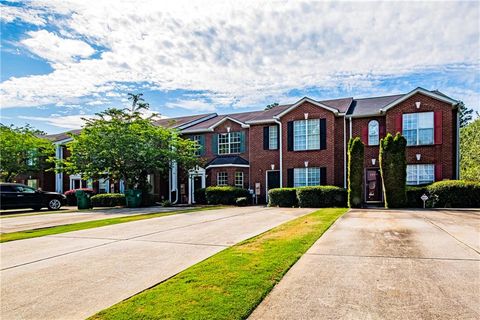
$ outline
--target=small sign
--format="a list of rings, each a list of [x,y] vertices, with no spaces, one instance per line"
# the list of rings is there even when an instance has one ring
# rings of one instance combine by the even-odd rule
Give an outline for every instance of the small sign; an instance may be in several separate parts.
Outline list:
[[[255,182],[255,193],[256,195],[260,195],[261,193],[261,185],[258,181],[256,184]]]
[[[425,205],[426,200],[427,200],[429,199],[427,195],[425,194],[424,193],[421,197],[421,199],[423,202],[423,208],[427,207]]]

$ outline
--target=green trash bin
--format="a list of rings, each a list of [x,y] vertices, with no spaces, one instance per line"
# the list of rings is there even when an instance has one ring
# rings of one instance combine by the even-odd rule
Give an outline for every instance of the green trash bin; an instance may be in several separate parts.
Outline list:
[[[142,200],[142,196],[141,198],[142,192],[142,191],[138,189],[128,189],[130,190],[126,190],[125,194],[126,206],[130,208],[135,208],[140,207]]]
[[[77,208],[80,209],[88,209],[92,208],[91,201],[90,196],[91,198],[91,194],[82,190],[76,190],[75,195],[77,199]]]

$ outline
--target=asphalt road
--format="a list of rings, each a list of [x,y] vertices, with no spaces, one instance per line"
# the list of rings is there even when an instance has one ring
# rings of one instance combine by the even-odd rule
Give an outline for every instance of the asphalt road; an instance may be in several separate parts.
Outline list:
[[[461,211],[441,210],[424,211],[390,210],[351,210],[333,225],[292,268],[253,313],[249,319],[480,319],[480,210]]]
[[[82,319],[156,284],[234,244],[263,232],[292,219],[313,211],[309,209],[246,207],[222,209],[175,215],[56,235],[10,242],[0,244],[1,260],[0,280],[1,284],[1,319]]]

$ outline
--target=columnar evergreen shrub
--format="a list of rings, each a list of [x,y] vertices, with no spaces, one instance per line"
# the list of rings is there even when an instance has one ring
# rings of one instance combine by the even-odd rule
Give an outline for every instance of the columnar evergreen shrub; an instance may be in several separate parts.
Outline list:
[[[104,194],[98,194],[91,197],[92,206],[95,207],[107,207],[124,206],[125,204],[125,196],[124,194],[116,193],[106,193]]]
[[[242,197],[250,198],[250,194],[248,190],[240,188],[229,186],[213,186],[206,188],[205,192],[207,204],[236,204],[236,199]]]
[[[405,206],[406,194],[406,157],[405,153],[406,149],[406,139],[398,132],[394,138],[390,133],[384,138],[380,140],[380,151],[379,158],[384,194],[385,207],[390,208],[397,208]]]
[[[359,137],[349,139],[348,148],[348,207],[360,207],[362,202],[362,190],[364,162],[364,145]]]
[[[428,186],[427,190],[430,198],[428,203],[432,203],[434,207],[438,207],[442,208],[446,207],[469,208],[480,208],[480,183],[478,182],[458,180],[450,180],[448,181],[442,181],[436,182]]]
[[[298,201],[300,207],[316,208],[327,207],[345,207],[347,203],[347,193],[346,189],[334,186],[313,186],[307,187],[297,188],[296,194]]]
[[[296,188],[276,188],[268,190],[268,195],[269,201],[268,206],[279,207],[293,207],[298,204],[296,192]]]

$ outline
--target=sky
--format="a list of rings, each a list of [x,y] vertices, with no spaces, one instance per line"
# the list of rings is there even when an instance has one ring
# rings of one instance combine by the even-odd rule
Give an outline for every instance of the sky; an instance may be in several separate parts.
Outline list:
[[[408,92],[419,86],[431,90],[437,89],[480,113],[480,2],[357,2],[283,1],[118,1],[62,0],[2,1],[0,2],[1,42],[0,123],[21,126],[27,124],[51,134],[81,127],[83,120],[110,107],[124,108],[128,104],[127,93],[143,93],[153,112],[169,117],[215,112],[220,114],[258,110],[272,103],[292,103],[305,96],[319,100],[352,96],[357,98]]]

